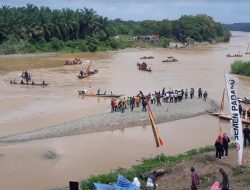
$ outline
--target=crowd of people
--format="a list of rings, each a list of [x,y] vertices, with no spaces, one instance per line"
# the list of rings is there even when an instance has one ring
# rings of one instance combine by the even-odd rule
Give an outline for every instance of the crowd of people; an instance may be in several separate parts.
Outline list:
[[[154,93],[150,93],[146,95],[141,91],[135,96],[129,97],[125,97],[121,99],[112,99],[111,102],[111,113],[120,111],[120,112],[124,113],[126,109],[130,108],[131,111],[142,106],[142,111],[147,111],[147,105],[150,101],[151,104],[155,104],[158,106],[160,106],[162,102],[165,103],[176,103],[181,102],[185,99],[191,98],[190,99],[194,98],[194,94],[195,92],[194,88],[191,88],[189,92],[187,88],[184,92],[184,89],[178,90],[170,90],[166,91],[164,86],[164,88],[160,91],[155,91]],[[203,94],[201,89],[200,87],[198,90],[198,97],[203,99],[205,102],[208,96],[207,90],[206,92],[205,90]]]
[[[239,112],[241,116],[241,118],[245,119],[250,120],[250,106],[246,111],[246,109],[244,106],[243,108],[241,104],[239,104]]]

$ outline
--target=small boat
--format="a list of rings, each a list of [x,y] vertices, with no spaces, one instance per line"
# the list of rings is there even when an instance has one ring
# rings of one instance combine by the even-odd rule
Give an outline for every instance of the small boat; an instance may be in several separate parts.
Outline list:
[[[142,56],[144,57],[140,57],[140,59],[154,59],[154,57],[152,56]]]
[[[234,54],[230,55],[232,54],[227,54],[226,57],[242,57],[244,55],[240,54]]]
[[[221,119],[225,120],[229,120],[230,121],[231,119],[231,115],[229,114],[223,113],[214,112],[210,113],[211,115],[219,117]],[[250,120],[249,120],[242,118],[241,119],[243,124],[250,124]]]
[[[250,98],[246,97],[245,96],[242,100],[242,98],[238,98],[238,101],[242,103],[249,104],[250,104]]]
[[[126,94],[115,95],[117,94],[90,94],[86,92],[88,91],[84,90],[78,90],[79,95],[87,96],[96,97],[101,97],[114,98],[118,98],[125,95]]]
[[[80,79],[86,78],[95,74],[98,73],[99,70],[95,69],[93,71],[89,71],[88,74],[79,75],[75,75]]]
[[[64,64],[65,65],[75,65],[82,64],[82,60],[78,58],[77,58],[70,60],[66,60]]]
[[[169,57],[166,58],[168,59],[163,59],[162,62],[177,62],[178,60],[171,56]]]
[[[150,72],[153,70],[149,67],[146,66],[148,65],[144,62],[142,63],[137,63],[137,65],[138,69],[144,71]]]
[[[46,86],[49,84],[44,82],[40,83],[36,83],[32,82],[33,83],[27,83],[23,82],[22,84],[22,82],[18,82],[14,80],[12,80],[11,79],[10,84],[16,85],[31,86]]]

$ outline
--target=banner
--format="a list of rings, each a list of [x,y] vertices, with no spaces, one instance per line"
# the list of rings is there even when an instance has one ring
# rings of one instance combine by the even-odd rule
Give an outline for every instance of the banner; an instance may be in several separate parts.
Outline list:
[[[243,148],[243,138],[242,123],[241,118],[239,112],[239,103],[237,98],[236,87],[236,86],[238,82],[235,78],[227,74],[225,74],[225,78],[228,95],[229,103],[231,114],[232,122],[231,126],[233,130],[233,138],[234,138],[237,145],[238,155],[238,164],[240,165],[242,164]]]

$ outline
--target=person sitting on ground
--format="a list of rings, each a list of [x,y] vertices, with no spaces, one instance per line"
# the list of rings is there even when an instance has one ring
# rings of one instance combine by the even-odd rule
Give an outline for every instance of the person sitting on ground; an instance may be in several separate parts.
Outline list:
[[[221,186],[221,190],[229,190],[229,183],[228,174],[226,174],[224,170],[221,168],[220,167],[219,171],[222,175],[222,181],[220,185]]]
[[[148,190],[155,189],[158,185],[156,183],[156,172],[154,171],[153,173],[148,176],[146,186]]]
[[[218,181],[217,181],[211,186],[210,190],[221,190],[220,185]]]
[[[134,178],[132,183],[139,189],[140,189],[141,184],[138,178],[136,177]]]

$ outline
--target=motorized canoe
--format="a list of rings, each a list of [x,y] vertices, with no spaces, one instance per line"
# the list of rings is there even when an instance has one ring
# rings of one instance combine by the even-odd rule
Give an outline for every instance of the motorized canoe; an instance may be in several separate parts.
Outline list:
[[[222,113],[214,112],[209,114],[211,114],[211,115],[219,117],[221,119],[225,120],[229,120],[230,122],[231,118],[231,115],[230,114]],[[250,124],[250,120],[244,119],[246,118],[241,118],[243,124]]]
[[[152,56],[143,56],[145,57],[140,57],[140,59],[154,59],[154,57]]]
[[[227,54],[226,57],[242,57],[244,55],[238,54],[233,54],[235,55]]]
[[[29,86],[46,86],[49,84],[47,83],[33,83],[35,82],[31,83],[24,83],[26,82],[23,83],[15,81],[10,81],[10,84],[16,85]]]
[[[79,95],[85,96],[98,97],[113,98],[118,98],[125,95],[126,94],[118,94],[120,95],[116,94],[118,95],[114,94],[105,94],[107,95],[103,94],[98,94],[100,95],[96,94],[93,94],[85,93],[85,91],[78,90]]]
[[[86,78],[95,74],[99,72],[98,71],[96,68],[95,70],[91,71],[87,74],[81,75],[75,75],[80,79]]]

